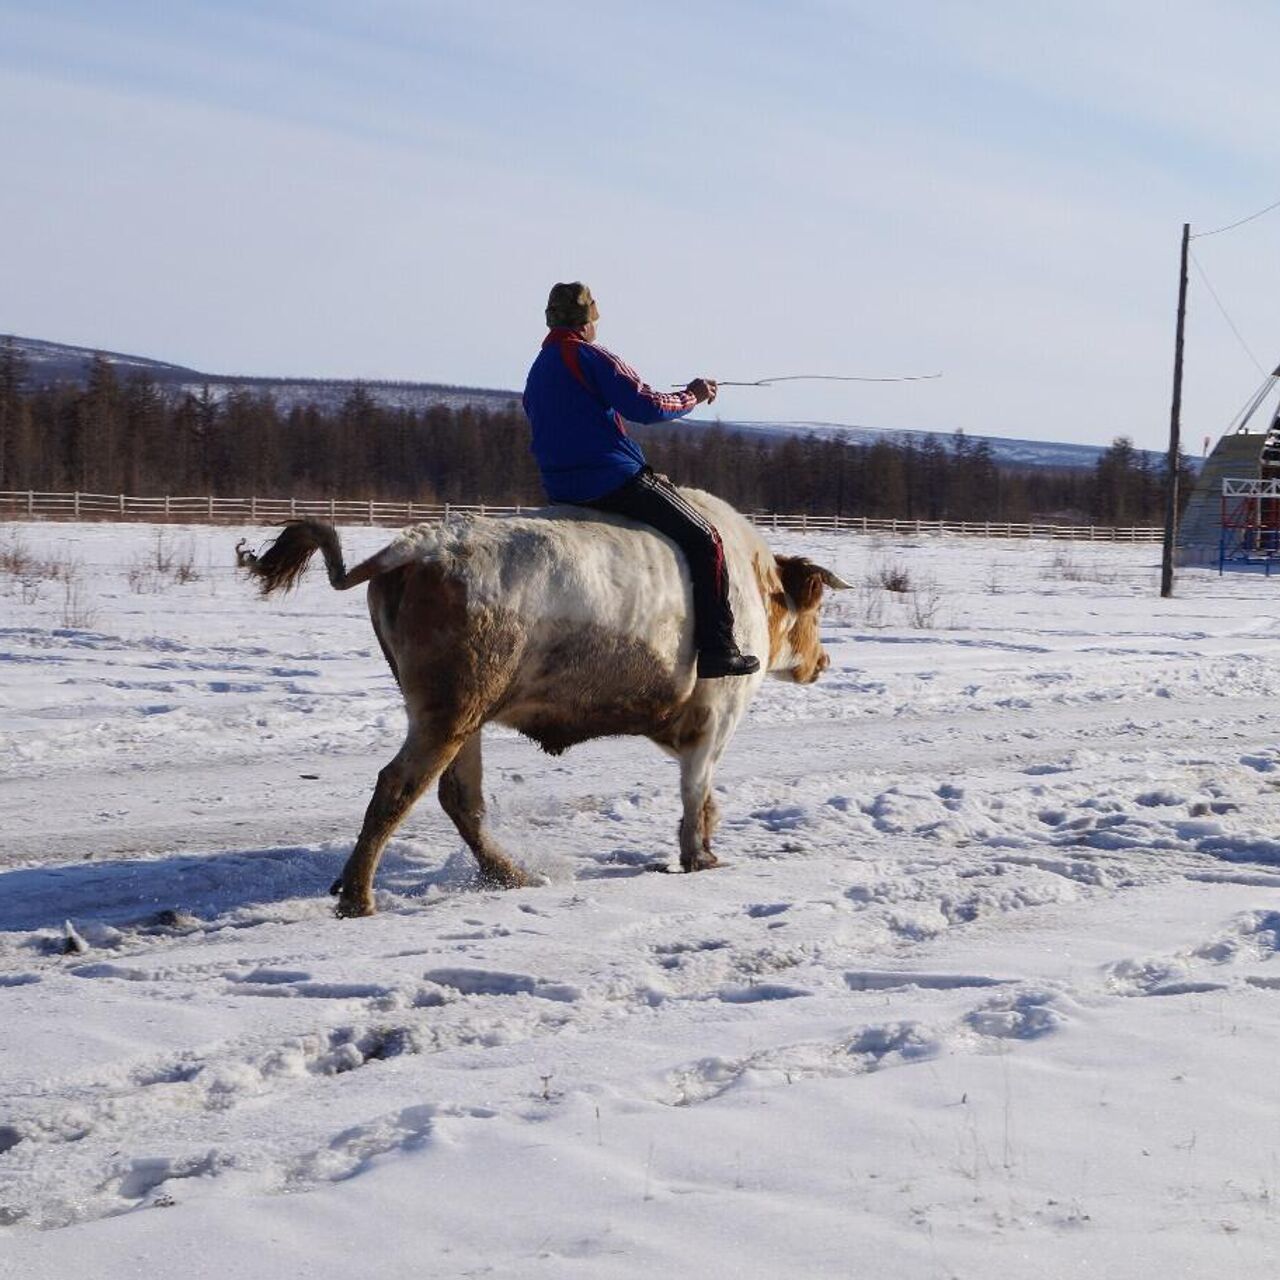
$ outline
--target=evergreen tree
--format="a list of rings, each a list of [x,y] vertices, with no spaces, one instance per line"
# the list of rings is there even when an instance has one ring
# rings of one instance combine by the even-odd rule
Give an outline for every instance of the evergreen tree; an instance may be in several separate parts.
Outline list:
[[[14,469],[12,459],[23,413],[22,391],[27,373],[26,357],[12,335],[7,335],[0,344],[0,491],[12,487]]]
[[[1138,453],[1129,437],[1121,436],[1115,439],[1110,447],[1094,466],[1093,516],[1101,523],[1124,526],[1158,521],[1161,485],[1154,478],[1146,455]]]

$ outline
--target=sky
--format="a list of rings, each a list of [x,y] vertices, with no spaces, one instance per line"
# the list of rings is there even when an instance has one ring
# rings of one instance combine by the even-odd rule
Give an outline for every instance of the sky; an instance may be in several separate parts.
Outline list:
[[[1167,442],[1181,226],[1208,233],[1280,199],[1274,124],[1280,117],[1280,7],[1268,0],[704,0],[593,3],[404,0],[0,1],[0,331],[149,356],[217,373],[395,378],[519,389],[542,334],[546,291],[555,280],[585,279],[600,302],[600,338],[655,385],[813,373],[883,377],[941,372],[939,380],[896,383],[815,382],[723,391],[715,407],[725,420],[816,421],[1104,444],[1121,433],[1152,449]],[[1189,450],[1221,432],[1280,357],[1280,209],[1234,230],[1192,241],[1183,429]]]

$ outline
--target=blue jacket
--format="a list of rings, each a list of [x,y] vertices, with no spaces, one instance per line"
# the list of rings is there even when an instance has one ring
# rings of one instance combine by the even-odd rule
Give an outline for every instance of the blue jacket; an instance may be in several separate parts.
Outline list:
[[[522,403],[532,427],[532,448],[549,499],[572,503],[601,497],[626,483],[646,465],[640,446],[627,435],[623,419],[645,424],[676,419],[690,412],[698,402],[690,392],[660,393],[647,386],[635,371],[606,349],[586,341],[571,328],[552,328],[529,372]]]

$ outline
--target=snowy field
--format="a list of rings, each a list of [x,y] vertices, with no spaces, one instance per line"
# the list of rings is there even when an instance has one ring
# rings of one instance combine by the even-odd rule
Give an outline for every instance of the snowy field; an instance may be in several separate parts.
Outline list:
[[[349,850],[377,771],[398,746],[403,716],[357,592],[336,596],[315,568],[295,597],[262,603],[228,564],[237,530],[0,525],[0,639],[0,1273],[10,1277],[472,1277],[995,1278],[1271,1276],[1280,1254],[1280,821],[1280,581],[1187,571],[1172,602],[1158,599],[1158,548],[777,537],[860,585],[829,602],[824,630],[833,668],[810,689],[767,682],[719,773],[723,870],[691,876],[645,874],[645,863],[675,856],[676,768],[646,742],[614,739],[549,759],[513,733],[488,733],[487,783],[497,835],[544,884],[501,894],[474,889],[471,858],[431,796],[413,812],[384,860],[376,919],[337,921],[325,892]],[[388,535],[356,528],[345,533],[349,562]],[[867,585],[902,570],[914,591]]]

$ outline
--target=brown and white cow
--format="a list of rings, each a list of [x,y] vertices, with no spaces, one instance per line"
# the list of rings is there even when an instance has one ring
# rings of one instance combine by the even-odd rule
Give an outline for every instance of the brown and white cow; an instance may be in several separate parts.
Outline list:
[[[332,586],[341,591],[368,581],[368,605],[379,642],[403,693],[408,716],[408,734],[396,757],[381,771],[357,843],[336,885],[339,916],[374,913],[373,880],[385,843],[418,797],[438,777],[440,802],[477,859],[483,884],[521,886],[528,878],[495,844],[485,826],[480,729],[491,720],[515,728],[555,755],[592,737],[643,735],[680,760],[683,813],[679,834],[680,863],[687,872],[717,865],[710,845],[718,817],[711,790],[713,772],[763,676],[697,681],[690,620],[691,586],[684,558],[669,540],[623,519],[570,507],[554,507],[514,519],[461,518],[405,529],[385,548],[347,572],[336,530],[318,521],[291,522],[260,557],[238,549],[240,563],[257,578],[264,594],[294,586],[316,549],[323,553]],[[725,503],[698,490],[684,492],[718,527],[726,550],[738,642],[744,651],[766,656],[768,673],[802,683],[813,682],[829,663],[819,639],[818,614],[824,586],[846,587],[834,574],[802,558],[774,556],[748,521]]]

